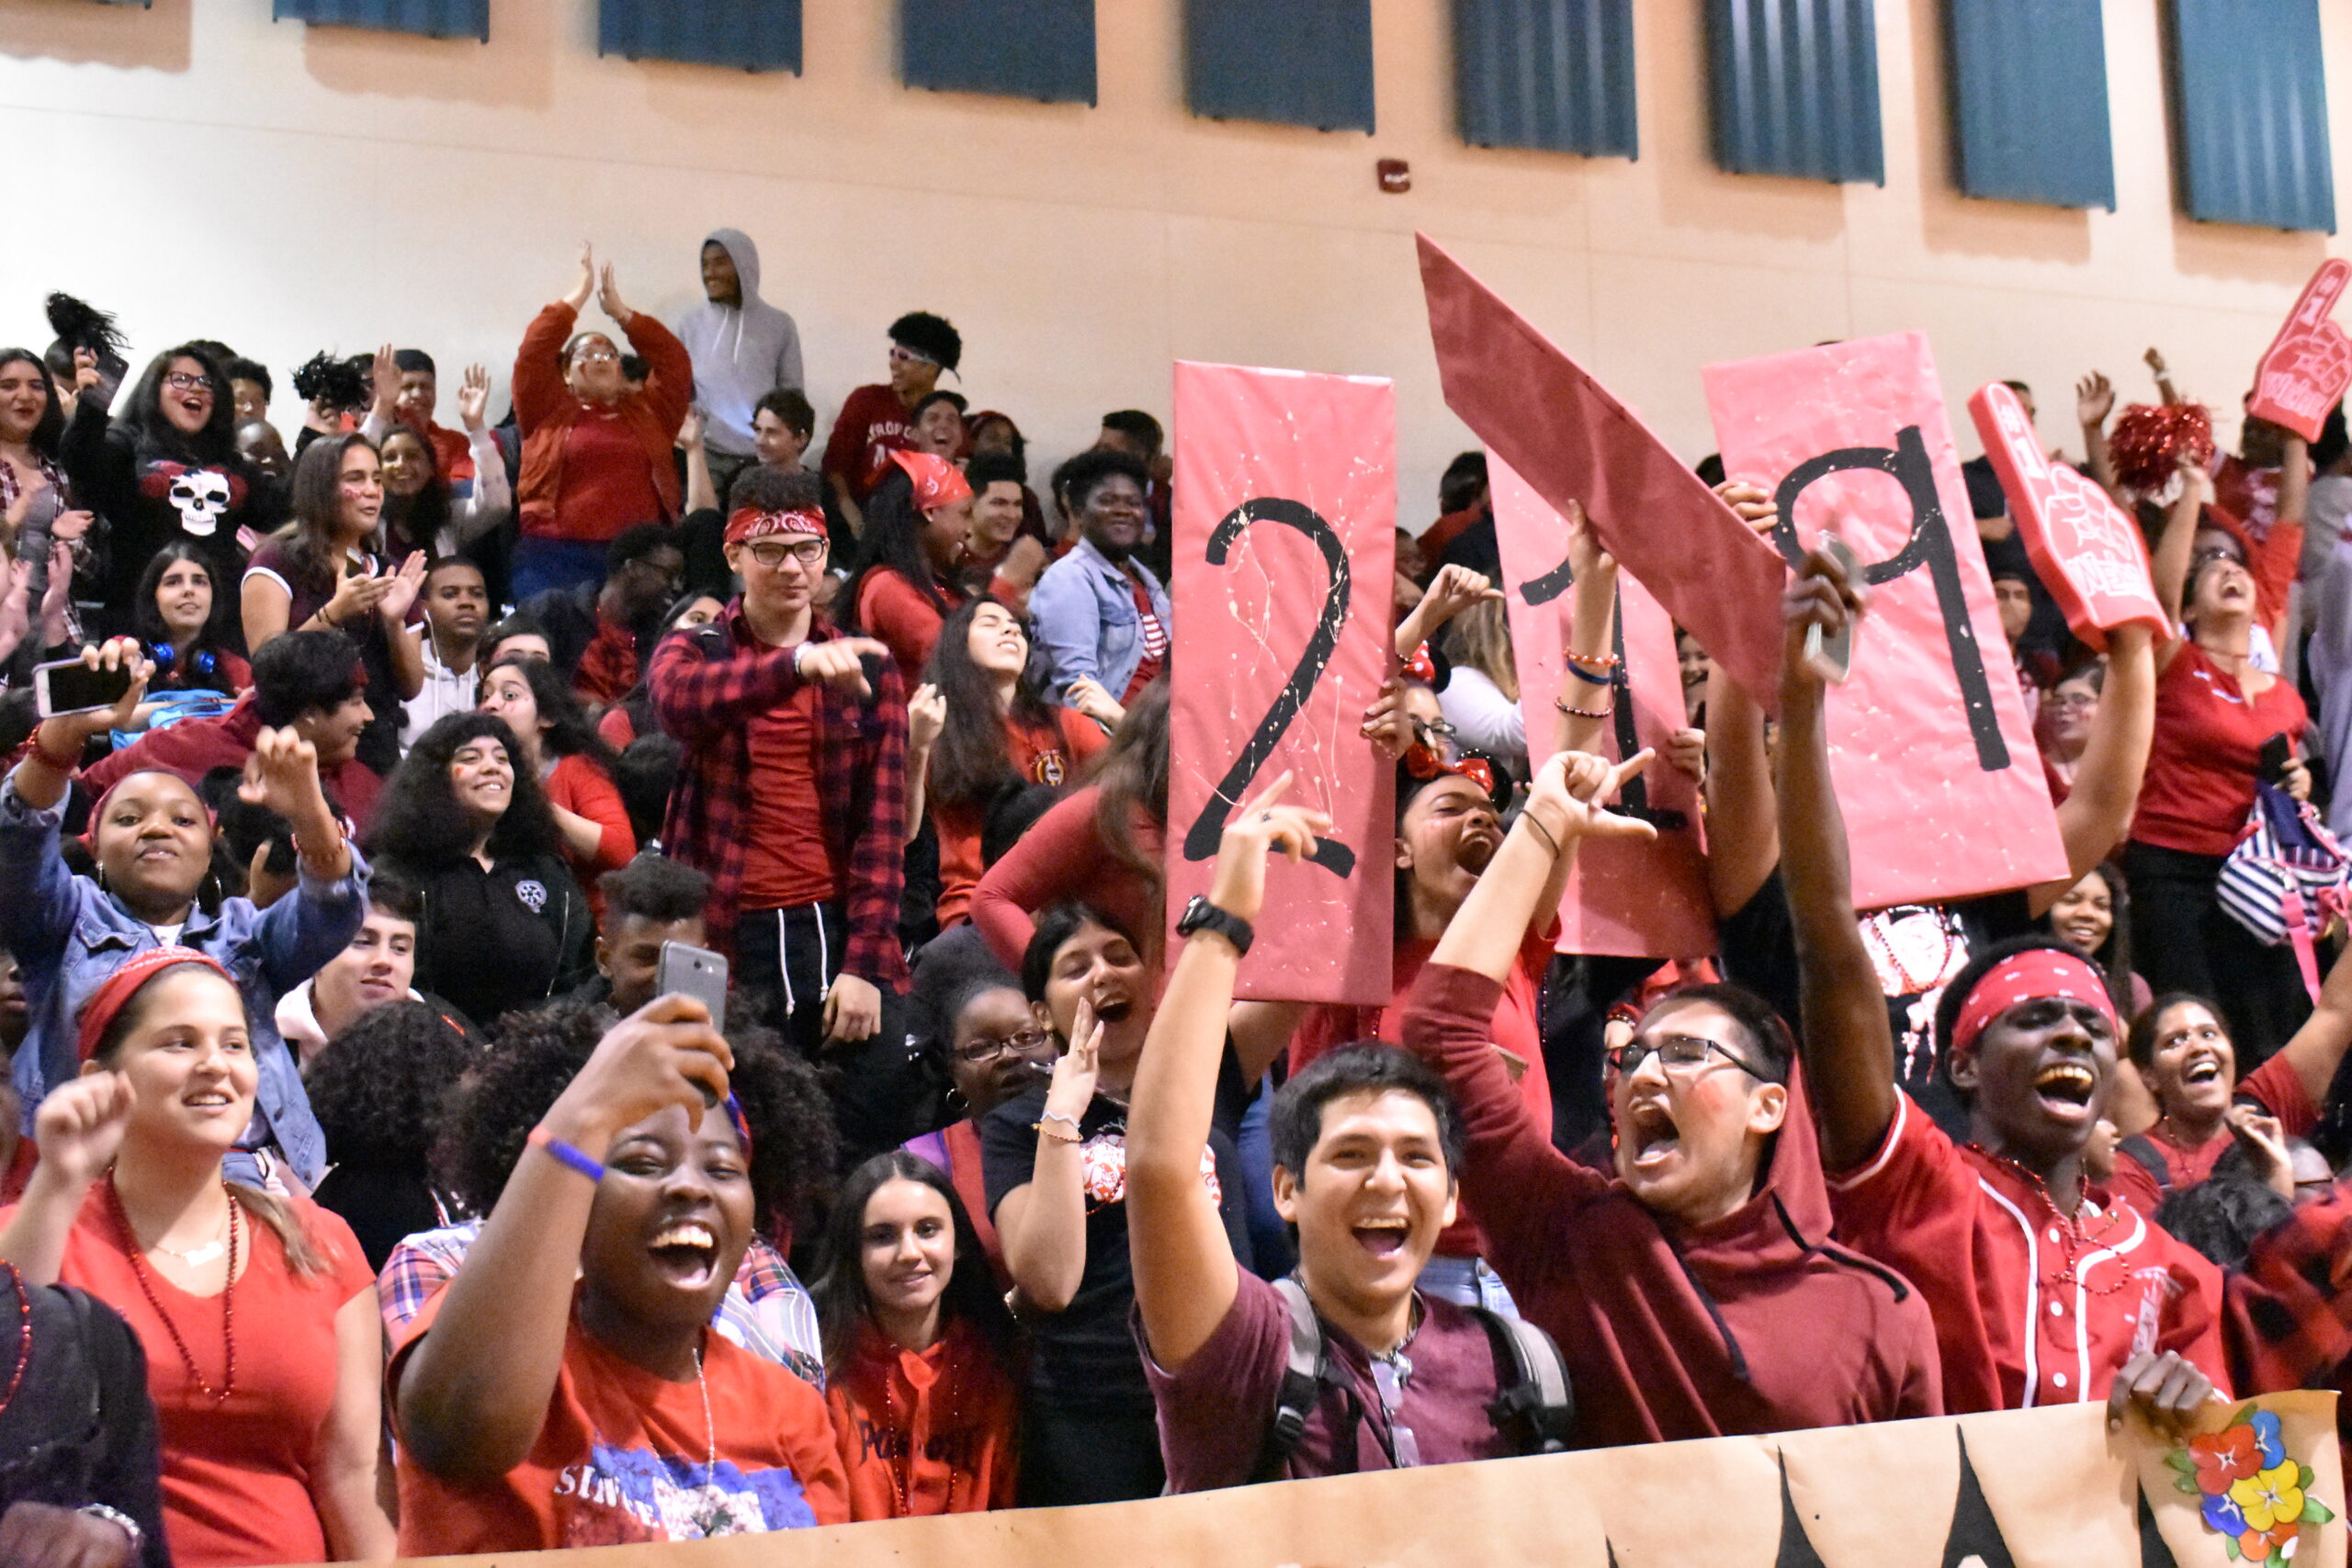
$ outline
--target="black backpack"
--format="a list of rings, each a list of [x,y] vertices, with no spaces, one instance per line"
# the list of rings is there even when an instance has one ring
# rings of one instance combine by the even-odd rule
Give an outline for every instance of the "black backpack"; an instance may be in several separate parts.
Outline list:
[[[1497,1430],[1511,1439],[1520,1456],[1566,1450],[1575,1404],[1566,1368],[1557,1346],[1544,1331],[1530,1323],[1477,1307],[1465,1308],[1486,1329],[1494,1349],[1501,1393],[1487,1410]],[[1289,1312],[1291,1326],[1287,1361],[1256,1479],[1275,1480],[1300,1440],[1326,1383],[1333,1381],[1321,1324],[1302,1282],[1294,1275],[1273,1281]]]

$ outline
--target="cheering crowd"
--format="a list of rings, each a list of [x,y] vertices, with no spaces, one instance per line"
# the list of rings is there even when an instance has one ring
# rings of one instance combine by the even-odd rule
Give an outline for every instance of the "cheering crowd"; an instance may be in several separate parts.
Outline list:
[[[264,1563],[580,1546],[1051,1504],[1528,1453],[2090,1401],[2177,1434],[2213,1399],[2352,1379],[2351,970],[2332,963],[2345,870],[2286,941],[2233,907],[2251,821],[2311,838],[2352,817],[2352,458],[2339,412],[2314,444],[2248,416],[2233,454],[2151,351],[2152,400],[2125,407],[2096,371],[2077,389],[2082,467],[2141,523],[2167,621],[2076,639],[1981,458],[1968,472],[1977,532],[2069,862],[2064,878],[1956,903],[1857,910],[1815,645],[1868,625],[1870,589],[1831,551],[1792,563],[1779,691],[1747,693],[1682,638],[1683,728],[1660,755],[1615,756],[1617,567],[1577,516],[1565,692],[1535,734],[1523,717],[1481,456],[1447,469],[1434,522],[1397,533],[1393,674],[1362,718],[1364,755],[1396,775],[1394,998],[1380,1009],[1236,998],[1276,856],[1306,857],[1330,826],[1289,775],[1261,780],[1227,817],[1206,897],[1167,908],[1170,694],[1185,660],[1170,599],[1171,468],[1153,416],[1121,410],[1052,474],[1032,474],[1017,421],[957,391],[964,341],[933,312],[892,321],[873,385],[809,388],[792,317],[764,299],[752,240],[722,228],[695,254],[706,300],[673,326],[630,308],[594,254],[521,331],[502,423],[485,367],[456,376],[450,429],[428,349],[318,356],[292,375],[307,412],[290,441],[269,423],[274,372],[210,339],[164,347],[137,374],[105,313],[53,295],[47,349],[0,348],[1,586],[0,1017],[16,1101],[0,1119],[0,1562],[66,1565]],[[1560,900],[1583,841],[1656,834],[1623,786],[1671,768],[1701,785],[1714,945],[1657,961],[1555,953]],[[1770,496],[1700,465],[1744,522],[1772,530]],[[724,986],[681,983],[702,949],[725,956]]]

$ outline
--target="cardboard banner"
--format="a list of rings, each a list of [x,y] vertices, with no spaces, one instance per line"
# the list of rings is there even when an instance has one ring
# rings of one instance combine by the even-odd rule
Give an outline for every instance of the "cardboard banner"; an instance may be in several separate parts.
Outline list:
[[[2165,1562],[2197,1568],[2346,1568],[2344,1496],[2332,1393],[2270,1395],[2239,1409],[2237,1426],[2179,1449],[2162,1445],[2137,1424],[2110,1440],[2103,1404],[2084,1404],[1355,1474],[1096,1506],[968,1514],[687,1542],[440,1560],[548,1568],[1062,1568],[1070,1563],[1216,1564],[1220,1568],[1396,1564],[1542,1564],[1548,1568],[2082,1568]]]
[[[1996,381],[1978,390],[1968,406],[2036,571],[2060,606],[2075,634],[2092,649],[2104,652],[2108,628],[2143,623],[2157,637],[2168,636],[2172,626],[2154,594],[2148,555],[2139,528],[2098,483],[2045,454],[2019,400],[2008,386]]]
[[[1611,553],[1770,713],[1776,704],[1784,564],[1638,417],[1425,235],[1417,239],[1432,336],[1447,405],[1555,511],[1578,502]]]
[[[1779,504],[1778,543],[1792,564],[1826,532],[1838,534],[1860,554],[1873,591],[1869,615],[1858,631],[1850,682],[1831,689],[1828,709],[1832,765],[1850,840],[1856,907],[1865,909],[1969,897],[2064,878],[2067,861],[1996,610],[1925,334],[1913,333],[1707,367],[1702,372],[1727,475],[1771,489]]]
[[[2352,277],[2352,262],[2334,257],[2323,263],[2307,285],[2289,318],[2257,365],[2254,398],[2247,407],[2249,414],[2291,429],[2309,441],[2315,441],[2329,413],[2339,405],[2352,378],[2352,342],[2332,318],[2333,309]]]
[[[1621,808],[1657,825],[1659,838],[1647,843],[1600,838],[1582,844],[1561,904],[1559,952],[1601,955],[1680,958],[1713,953],[1716,935],[1706,876],[1696,782],[1664,761],[1667,739],[1686,724],[1672,619],[1649,592],[1621,570],[1616,650],[1623,663],[1604,751],[1617,761],[1650,746],[1661,754],[1644,777],[1628,783]],[[1557,720],[1555,701],[1567,679],[1563,654],[1574,626],[1567,522],[1498,455],[1489,453],[1489,484],[1532,769],[1551,756]],[[1577,705],[1592,707],[1600,689],[1577,681]]]
[[[1289,769],[1297,775],[1287,800],[1329,811],[1334,826],[1313,862],[1270,866],[1265,919],[1238,976],[1243,998],[1383,1005],[1392,998],[1394,770],[1360,734],[1363,716],[1395,662],[1391,626],[1396,527],[1394,389],[1388,380],[1179,362],[1175,368],[1174,613],[1182,636],[1173,664],[1166,905],[1171,928],[1192,895],[1206,892],[1227,812]]]

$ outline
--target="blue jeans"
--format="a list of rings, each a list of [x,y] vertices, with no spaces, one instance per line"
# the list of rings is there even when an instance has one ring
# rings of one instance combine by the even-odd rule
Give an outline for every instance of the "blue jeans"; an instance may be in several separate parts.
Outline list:
[[[601,585],[605,578],[606,546],[601,543],[559,540],[526,536],[516,539],[511,556],[509,595],[517,606],[544,591]]]
[[[1441,1256],[1432,1256],[1419,1278],[1417,1286],[1424,1294],[1462,1306],[1477,1306],[1510,1317],[1520,1316],[1511,1295],[1498,1275],[1479,1258]]]

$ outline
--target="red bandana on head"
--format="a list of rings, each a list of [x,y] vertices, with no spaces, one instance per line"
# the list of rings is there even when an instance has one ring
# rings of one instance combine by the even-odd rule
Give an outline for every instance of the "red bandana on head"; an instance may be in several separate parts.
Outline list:
[[[964,474],[950,462],[930,454],[894,449],[887,455],[911,479],[915,503],[919,510],[928,513],[972,496],[973,492]]]
[[[825,540],[829,532],[822,513],[813,508],[770,512],[745,506],[729,513],[722,540],[729,545],[774,535],[804,535]]]
[[[2039,948],[2018,953],[1994,965],[1971,990],[1954,1023],[1951,1051],[1955,1056],[1971,1048],[1985,1028],[2011,1008],[2027,1001],[2061,998],[2088,1005],[2106,1018],[2111,1029],[2117,1027],[2117,1018],[2110,994],[2095,966],[2079,956],[2053,949]]]
[[[109,975],[84,1003],[77,1029],[77,1056],[80,1061],[87,1063],[113,1023],[138,991],[160,971],[183,963],[203,966],[234,984],[233,978],[216,960],[196,950],[175,946],[163,946],[138,953]]]

